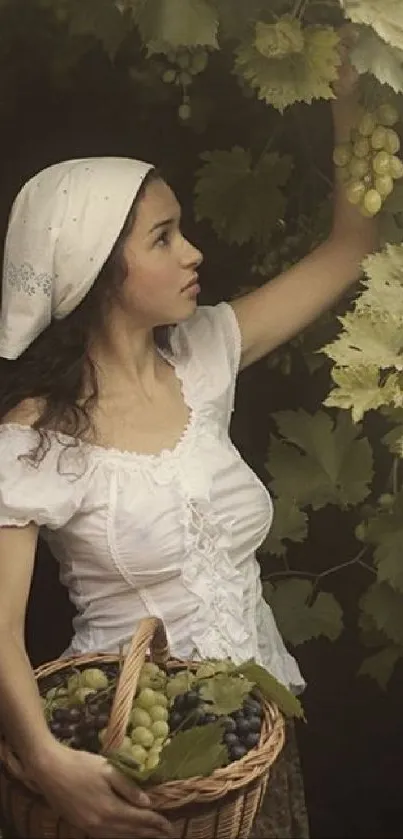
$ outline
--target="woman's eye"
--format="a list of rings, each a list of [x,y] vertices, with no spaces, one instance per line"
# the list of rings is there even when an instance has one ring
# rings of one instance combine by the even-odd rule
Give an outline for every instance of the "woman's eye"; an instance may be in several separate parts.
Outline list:
[[[165,246],[169,244],[169,232],[167,231],[163,231],[160,235],[157,240],[157,244],[161,245],[161,244]]]

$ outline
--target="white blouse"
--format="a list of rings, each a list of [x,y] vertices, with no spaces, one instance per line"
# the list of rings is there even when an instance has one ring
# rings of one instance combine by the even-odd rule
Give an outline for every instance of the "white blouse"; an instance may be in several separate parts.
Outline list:
[[[52,433],[50,448],[38,467],[21,457],[35,446],[39,435],[24,425],[6,424],[0,427],[0,525],[23,526],[32,521],[38,525],[60,567],[60,578],[79,614],[74,620],[74,638],[65,654],[115,650],[132,635],[138,620],[153,614],[164,620],[172,653],[179,657],[230,657],[237,662],[253,657],[283,682],[299,692],[305,684],[296,663],[284,647],[270,609],[262,597],[259,566],[254,553],[269,531],[273,510],[269,493],[232,444],[228,434],[240,357],[240,331],[232,306],[223,304],[199,307],[193,317],[171,330],[171,353],[165,354],[179,378],[191,417],[177,445],[156,455],[139,454],[83,443],[66,449],[62,444],[74,442],[66,435]]]

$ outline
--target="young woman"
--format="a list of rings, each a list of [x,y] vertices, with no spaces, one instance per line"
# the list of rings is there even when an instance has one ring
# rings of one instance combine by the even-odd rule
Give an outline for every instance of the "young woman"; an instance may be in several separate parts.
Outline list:
[[[268,606],[263,602],[255,552],[270,528],[272,507],[268,493],[231,444],[228,433],[237,374],[311,322],[358,278],[361,260],[375,244],[375,226],[348,203],[342,186],[336,187],[333,230],[328,240],[285,274],[231,304],[197,307],[198,271],[203,256],[181,235],[180,208],[174,194],[150,165],[127,159],[105,158],[64,162],[46,169],[25,185],[14,204],[6,240],[0,346],[2,385],[0,400],[0,720],[8,738],[54,808],[91,837],[170,836],[169,822],[150,810],[148,798],[98,756],[72,750],[58,743],[48,731],[24,643],[24,618],[39,531],[47,539],[78,613],[68,654],[115,649],[132,634],[138,620],[151,613],[164,619],[173,653],[186,658],[195,648],[200,656],[255,658],[296,692],[304,687],[297,665],[285,649]],[[350,93],[334,105],[336,141],[344,140],[354,115]]]

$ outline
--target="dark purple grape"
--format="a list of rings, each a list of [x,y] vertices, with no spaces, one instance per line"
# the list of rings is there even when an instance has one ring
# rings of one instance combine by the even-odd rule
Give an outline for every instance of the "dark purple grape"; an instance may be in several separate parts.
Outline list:
[[[196,691],[191,690],[186,694],[185,695],[185,699],[186,707],[190,709],[195,708],[199,705],[200,699],[199,693]]]
[[[69,746],[74,749],[79,749],[82,747],[81,743],[81,739],[78,735],[74,735],[70,740],[69,742]]]
[[[109,714],[105,713],[100,713],[95,719],[93,725],[99,730],[100,730],[106,727],[109,721]]]
[[[224,741],[227,746],[232,748],[234,746],[239,744],[239,739],[236,733],[232,732],[229,732],[224,735]]]
[[[170,720],[170,728],[172,729],[176,729],[177,727],[181,725],[183,718],[182,714],[178,711],[174,711],[171,715]]]
[[[258,716],[253,716],[248,719],[249,727],[249,731],[254,733],[256,732],[260,733],[262,725],[261,720]]]
[[[56,737],[60,737],[61,735],[61,730],[63,726],[63,723],[59,721],[54,721],[52,720],[49,725],[49,727],[51,731],[54,735]]]
[[[205,713],[203,717],[204,721],[204,724],[208,724],[213,723],[217,721],[217,715],[209,713]]]
[[[230,715],[232,716],[232,718],[237,722],[244,719],[244,714],[243,710],[239,710]]]
[[[244,703],[244,707],[248,712],[248,714],[252,714],[261,717],[262,715],[262,709],[261,705],[257,700],[252,697],[247,697]]]
[[[247,754],[247,750],[246,747],[241,744],[235,744],[237,745],[233,745],[230,749],[230,758],[234,761],[238,760],[242,758]]]
[[[62,723],[61,725],[60,736],[64,739],[68,739],[74,736],[77,732],[77,724],[71,723]]]
[[[228,716],[229,717],[222,716],[220,720],[224,725],[225,731],[228,732],[235,732],[236,728],[236,723],[234,719],[232,717]]]
[[[52,715],[53,720],[59,722],[70,721],[71,717],[70,716],[73,709],[69,708],[55,708]]]
[[[260,734],[256,732],[250,732],[243,740],[244,745],[249,749],[253,748],[258,745],[260,738]]]
[[[242,718],[238,720],[237,719],[236,728],[238,734],[242,737],[246,736],[249,733],[250,729],[250,720],[246,718]]]
[[[70,722],[78,722],[82,717],[82,713],[79,707],[73,707],[68,709],[69,713],[69,715],[66,719]]]

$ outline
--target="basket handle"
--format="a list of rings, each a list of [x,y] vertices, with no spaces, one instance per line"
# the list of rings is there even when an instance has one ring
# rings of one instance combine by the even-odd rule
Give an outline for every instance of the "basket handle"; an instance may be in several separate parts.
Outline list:
[[[125,736],[141,670],[148,650],[152,661],[157,664],[165,664],[169,656],[168,642],[163,622],[159,619],[154,617],[141,620],[135,633],[130,643],[118,681],[109,719],[104,738],[102,753],[105,754],[119,748],[123,742]]]

